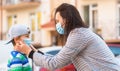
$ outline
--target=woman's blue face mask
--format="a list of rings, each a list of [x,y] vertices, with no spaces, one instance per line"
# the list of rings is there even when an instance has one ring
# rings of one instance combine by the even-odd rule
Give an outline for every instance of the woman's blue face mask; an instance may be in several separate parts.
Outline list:
[[[64,34],[64,28],[62,28],[61,23],[57,23],[56,25],[56,29],[59,34]]]

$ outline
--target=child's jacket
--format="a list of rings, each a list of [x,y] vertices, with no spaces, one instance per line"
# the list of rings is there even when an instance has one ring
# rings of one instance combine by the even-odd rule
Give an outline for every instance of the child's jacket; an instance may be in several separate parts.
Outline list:
[[[9,71],[32,71],[32,69],[29,64],[28,58],[23,54],[17,51],[12,51],[11,54],[10,59],[8,61],[8,66],[7,64],[8,70]]]

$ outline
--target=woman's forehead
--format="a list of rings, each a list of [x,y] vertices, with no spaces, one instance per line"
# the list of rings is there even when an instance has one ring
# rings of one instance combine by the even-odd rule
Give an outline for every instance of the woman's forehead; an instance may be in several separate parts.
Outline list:
[[[63,19],[61,15],[60,16],[60,12],[57,12],[55,18],[56,21],[62,21]]]
[[[61,17],[59,12],[57,12],[55,18],[55,19],[59,19]]]

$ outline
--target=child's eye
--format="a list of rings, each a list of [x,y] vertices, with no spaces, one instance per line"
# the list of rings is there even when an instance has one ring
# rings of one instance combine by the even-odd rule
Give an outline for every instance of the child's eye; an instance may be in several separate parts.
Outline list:
[[[25,36],[28,37],[29,39],[29,36]]]

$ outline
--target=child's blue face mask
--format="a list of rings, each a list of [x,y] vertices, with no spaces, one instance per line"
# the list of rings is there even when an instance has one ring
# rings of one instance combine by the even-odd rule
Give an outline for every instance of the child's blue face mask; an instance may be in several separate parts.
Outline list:
[[[61,23],[57,23],[56,25],[56,29],[59,34],[64,34],[64,28],[62,28]]]
[[[24,41],[24,43],[28,45],[29,47],[32,41],[31,39],[27,38],[26,38],[22,41]]]

